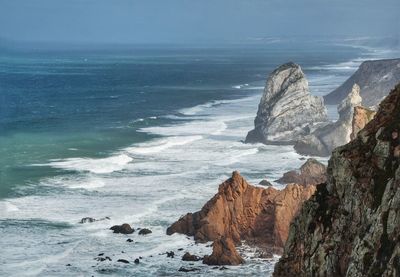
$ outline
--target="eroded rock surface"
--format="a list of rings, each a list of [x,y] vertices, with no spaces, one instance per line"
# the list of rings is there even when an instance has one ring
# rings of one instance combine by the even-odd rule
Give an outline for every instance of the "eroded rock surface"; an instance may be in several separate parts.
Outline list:
[[[337,148],[333,153],[328,166],[328,181],[324,184],[319,185],[316,193],[310,200],[305,202],[301,211],[291,225],[289,235],[283,255],[275,267],[274,276],[400,276],[400,175],[399,160],[393,157],[393,147],[395,143],[391,138],[391,132],[400,126],[400,85],[398,85],[380,105],[376,117],[361,130],[356,138],[347,145]]]
[[[367,123],[371,121],[374,117],[376,113],[376,111],[366,108],[362,106],[358,106],[354,108],[354,113],[352,123],[352,132],[350,138],[351,140],[356,138],[357,134],[365,127]]]
[[[353,118],[354,108],[361,105],[362,99],[360,96],[360,88],[356,83],[347,96],[338,107],[339,119],[335,122],[318,128],[310,134],[298,140],[294,147],[298,153],[307,155],[328,156],[331,154],[332,150],[339,146],[346,144],[350,141],[353,130]]]
[[[206,203],[200,211],[193,213],[189,213],[170,226],[167,230],[167,234],[179,233],[194,236],[194,239],[199,242],[215,241],[224,238],[231,238],[235,244],[239,244],[241,240],[245,240],[251,244],[256,244],[257,246],[267,248],[276,253],[282,253],[282,248],[287,238],[289,225],[294,216],[296,215],[302,203],[312,195],[315,190],[315,186],[304,186],[295,184],[291,184],[282,190],[278,190],[271,187],[266,188],[256,187],[249,184],[246,181],[239,173],[234,171],[231,178],[220,185],[218,192],[213,198]]]
[[[319,163],[316,159],[310,158],[302,165],[298,171],[294,170],[285,173],[281,178],[276,181],[284,184],[294,183],[305,186],[310,185],[315,185],[326,182],[326,166],[320,162]]]
[[[298,138],[299,135],[303,135],[307,133],[307,125],[317,122],[322,122],[327,121],[327,113],[322,98],[311,95],[309,90],[308,83],[300,66],[294,63],[287,63],[277,68],[269,77],[259,104],[257,115],[254,124],[254,130],[250,131],[246,138],[246,143],[254,143],[258,142],[265,143],[291,143]]]
[[[209,265],[236,265],[243,264],[244,262],[243,258],[240,256],[235,247],[235,245],[232,239],[228,237],[223,237],[213,242],[213,251],[211,255],[206,255],[203,259],[203,263]]]
[[[400,59],[387,59],[383,60],[367,61],[362,63],[356,72],[340,86],[329,94],[324,97],[326,104],[338,104],[345,98],[348,92],[354,84],[358,84],[361,89],[361,95],[363,99],[362,105],[368,107],[378,105],[385,96],[393,89],[396,84],[400,82]]]

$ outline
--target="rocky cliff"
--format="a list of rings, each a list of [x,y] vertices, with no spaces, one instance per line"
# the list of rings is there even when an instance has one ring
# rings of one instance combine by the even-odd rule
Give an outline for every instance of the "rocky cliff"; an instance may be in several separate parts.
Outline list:
[[[223,238],[231,238],[235,244],[239,244],[241,240],[247,240],[247,242],[269,250],[276,253],[282,253],[282,249],[287,237],[289,224],[298,211],[302,203],[312,195],[315,190],[315,186],[304,186],[293,184],[289,185],[284,189],[280,191],[271,187],[267,188],[256,187],[249,184],[246,181],[238,172],[233,172],[232,177],[220,185],[218,192],[213,198],[206,203],[200,211],[193,213],[189,213],[170,226],[167,230],[167,234],[179,233],[194,236],[195,240],[200,242],[213,241],[217,241]]]
[[[318,186],[316,193],[310,200],[305,202],[301,211],[291,225],[288,239],[282,257],[275,267],[274,276],[400,276],[400,176],[399,159],[393,157],[393,145],[398,142],[391,140],[392,129],[400,127],[400,85],[398,85],[380,105],[375,118],[358,134],[356,139],[334,151],[328,165],[328,181]]]
[[[376,113],[376,111],[366,108],[362,106],[358,106],[354,108],[354,110],[352,124],[352,132],[350,136],[351,140],[355,139],[357,135],[366,125],[369,122],[373,119]]]
[[[294,147],[297,152],[301,154],[323,156],[329,156],[334,148],[345,144],[349,142],[353,129],[353,118],[354,108],[360,105],[362,101],[360,94],[360,88],[356,83],[347,96],[338,107],[339,119],[335,122],[316,129],[309,135],[305,136],[297,141]]]
[[[345,98],[348,92],[354,84],[358,84],[361,89],[361,95],[363,99],[363,106],[375,106],[389,93],[400,80],[400,59],[388,59],[384,60],[366,61],[362,63],[357,71],[339,87],[324,97],[325,103],[328,104],[338,104]]]
[[[281,66],[271,73],[269,77],[259,104],[257,115],[254,122],[255,128],[249,132],[246,138],[246,143],[253,143],[257,142],[268,143],[278,142],[285,143],[290,143],[296,139],[307,132],[306,126],[313,123],[327,121],[327,116],[325,107],[324,107],[322,98],[311,95],[309,89],[307,80],[299,65],[292,63],[288,63]]]

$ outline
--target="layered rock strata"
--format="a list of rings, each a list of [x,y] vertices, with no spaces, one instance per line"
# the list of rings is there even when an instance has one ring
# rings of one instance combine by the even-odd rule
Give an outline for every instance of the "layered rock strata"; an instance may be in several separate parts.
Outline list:
[[[356,72],[340,86],[329,94],[324,97],[326,104],[338,104],[346,97],[348,92],[354,84],[358,84],[361,89],[361,95],[363,99],[363,106],[369,107],[377,105],[394,87],[400,80],[400,59],[387,59],[383,60],[366,61],[361,64]]]
[[[282,65],[272,72],[268,79],[261,99],[258,107],[258,111],[254,122],[255,128],[248,133],[245,142],[248,143],[254,143],[258,142],[265,143],[292,143],[301,135],[307,134],[308,129],[307,126],[314,123],[327,121],[327,113],[322,98],[311,95],[309,90],[308,83],[304,74],[299,65],[292,63]]]

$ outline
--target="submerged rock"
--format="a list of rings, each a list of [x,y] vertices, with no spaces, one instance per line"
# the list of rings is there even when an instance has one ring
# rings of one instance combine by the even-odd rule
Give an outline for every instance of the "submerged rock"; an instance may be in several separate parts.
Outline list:
[[[110,228],[110,230],[113,230],[113,233],[131,234],[135,231],[129,224],[125,223],[121,225],[115,225]]]
[[[315,159],[310,158],[301,166],[299,171],[293,170],[285,173],[281,178],[276,181],[284,184],[294,183],[302,185],[315,185],[326,182],[326,166]]]
[[[354,84],[358,84],[361,90],[360,94],[363,99],[363,106],[368,107],[378,105],[383,98],[394,88],[396,84],[400,82],[400,59],[387,59],[383,60],[366,61],[361,64],[356,72],[339,87],[324,97],[326,104],[339,104],[346,96]]]
[[[228,237],[224,237],[220,239],[213,242],[213,251],[210,256],[206,255],[203,259],[203,263],[209,265],[236,265],[243,264],[244,262],[243,258],[239,255],[235,247],[235,245],[232,239]]]
[[[285,143],[293,143],[300,135],[304,135],[308,133],[307,125],[314,123],[327,121],[327,113],[322,98],[311,95],[309,90],[308,83],[304,74],[299,65],[290,62],[282,65],[272,72],[269,77],[259,104],[257,115],[254,124],[254,129],[248,133],[245,142],[248,143],[272,143],[276,142]]]
[[[195,268],[188,268],[180,267],[178,271],[181,272],[191,272],[198,271],[201,269]]]
[[[360,90],[359,86],[355,84],[346,98],[341,103],[338,107],[339,119],[335,122],[318,128],[309,135],[297,141],[294,147],[298,153],[308,155],[329,156],[334,148],[345,144],[350,141],[353,130],[353,118],[354,108],[360,105],[362,100],[359,94]]]
[[[291,184],[281,191],[272,187],[264,188],[252,186],[236,171],[232,173],[232,177],[219,186],[218,193],[210,200],[206,203],[200,211],[193,213],[189,213],[170,226],[167,230],[167,234],[179,233],[194,236],[194,239],[198,242],[216,241],[222,238],[231,238],[235,244],[239,244],[242,240],[246,240],[250,244],[256,244],[271,249],[271,251],[278,253],[282,253],[282,248],[287,238],[289,225],[292,219],[297,213],[303,201],[307,199],[316,191],[314,186],[303,186],[295,184]]]
[[[124,259],[118,259],[117,262],[126,263],[130,263],[130,262]]]
[[[140,235],[146,235],[151,233],[153,232],[149,229],[143,228],[144,229],[140,229],[139,234]]]
[[[400,126],[400,83],[380,105],[375,118],[360,131],[356,139],[334,151],[328,165],[328,181],[318,186],[316,193],[310,200],[305,202],[301,211],[291,225],[288,240],[285,246],[284,253],[275,267],[274,276],[400,276],[400,161],[394,157],[394,147],[399,143],[392,139],[392,131]]]

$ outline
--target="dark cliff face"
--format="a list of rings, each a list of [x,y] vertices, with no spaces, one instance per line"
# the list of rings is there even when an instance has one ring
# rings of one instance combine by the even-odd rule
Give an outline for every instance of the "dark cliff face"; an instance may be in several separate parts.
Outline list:
[[[400,160],[393,155],[396,142],[392,138],[392,131],[400,126],[400,85],[398,85],[380,105],[377,115],[358,135],[356,139],[344,146],[337,148],[333,153],[328,166],[328,181],[318,186],[317,191],[311,199],[305,202],[301,211],[291,225],[287,242],[285,246],[284,253],[275,268],[274,276],[400,276]]]
[[[363,106],[373,106],[378,104],[393,88],[396,84],[400,82],[400,59],[388,59],[386,60],[367,61],[362,63],[357,71],[344,83],[339,87],[324,97],[325,104],[338,104],[345,98],[348,92],[355,83],[359,85],[361,89],[361,96],[363,99]]]

